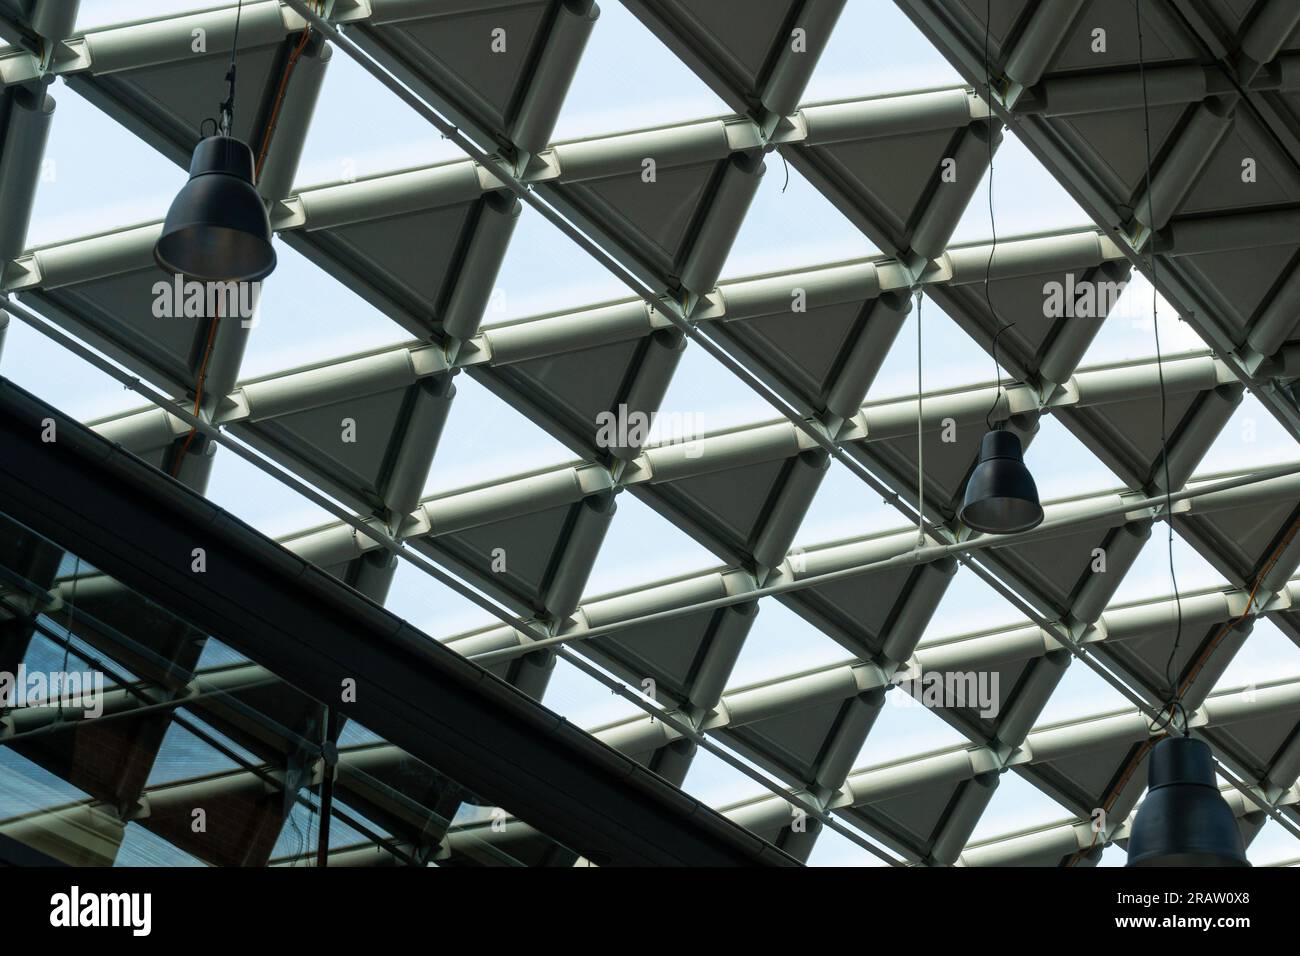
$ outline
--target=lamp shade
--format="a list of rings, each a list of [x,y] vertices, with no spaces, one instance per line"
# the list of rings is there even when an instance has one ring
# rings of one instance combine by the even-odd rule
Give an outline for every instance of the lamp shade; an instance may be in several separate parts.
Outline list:
[[[153,254],[158,265],[167,272],[205,281],[259,281],[271,273],[276,266],[276,255],[271,243],[271,228],[264,204],[252,183],[254,168],[252,153],[246,143],[232,137],[216,135],[200,140],[193,153],[188,183],[179,191],[169,210]]]
[[[1023,449],[1019,438],[1015,433],[1002,429],[995,429],[986,433],[981,444],[979,459],[967,483],[963,502],[958,513],[959,521],[980,532],[1003,534],[1028,530],[1038,525],[1044,517],[1034,480],[1023,462]]]
[[[1149,757],[1149,790],[1136,815],[1129,836],[1127,866],[1135,867],[1249,867],[1238,826],[1232,812],[1216,787],[1210,748],[1205,742],[1187,737],[1168,737],[1156,744]]]

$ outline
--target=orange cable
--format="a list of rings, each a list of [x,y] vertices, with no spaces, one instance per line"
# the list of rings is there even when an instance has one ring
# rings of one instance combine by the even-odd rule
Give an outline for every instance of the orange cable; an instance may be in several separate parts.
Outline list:
[[[217,314],[213,319],[208,335],[204,352],[196,378],[196,390],[195,399],[192,414],[195,418],[199,417],[208,365],[213,349],[217,330],[221,316],[220,307],[220,300],[218,299]],[[197,432],[197,426],[192,426],[178,452],[172,467],[172,478],[177,476],[187,453]]]
[[[1217,646],[1232,629],[1248,617],[1262,583],[1300,530],[1300,515],[1292,523],[1257,575],[1250,590],[1245,608],[1242,613],[1222,626],[1217,634],[1205,647],[1179,686],[1177,698],[1181,698],[1212,655]],[[1157,737],[1149,738],[1134,755],[1126,770],[1102,805],[1103,811],[1108,811],[1150,748],[1168,734],[1162,734]],[[1090,852],[1095,846],[1099,834],[1096,830],[1087,851],[1079,851],[1071,855],[1069,866],[1073,866],[1086,852]]]
[[[1162,734],[1156,737],[1150,737],[1143,741],[1141,745],[1130,759],[1124,772],[1108,794],[1101,807],[1104,813],[1108,813],[1147,753],[1153,745],[1168,734]],[[1101,831],[1094,830],[1093,837],[1087,849],[1072,854],[1067,866],[1073,867],[1087,853],[1094,849]]]
[[[1300,517],[1297,517],[1279,542],[1258,574],[1251,588],[1245,608],[1241,614],[1221,627],[1219,631],[1200,654],[1180,685],[1178,693],[1179,698],[1185,692],[1208,661],[1213,652],[1231,630],[1249,616],[1259,589],[1264,579],[1273,569],[1285,549],[1291,544],[1300,528]]]
[[[311,36],[311,30],[309,26],[303,32],[297,45],[292,51],[282,74],[255,166],[255,177],[259,179],[271,142],[290,77]]]
[[[288,82],[295,66],[310,39],[311,31],[309,26],[303,32],[298,44],[293,50],[281,76],[272,110],[255,165],[254,178],[259,180],[287,89]],[[192,415],[199,417],[208,366],[221,316],[218,302],[218,310],[209,330],[204,352],[196,378],[196,393]],[[197,427],[192,426],[178,452],[171,473],[173,477],[177,476],[197,432]]]

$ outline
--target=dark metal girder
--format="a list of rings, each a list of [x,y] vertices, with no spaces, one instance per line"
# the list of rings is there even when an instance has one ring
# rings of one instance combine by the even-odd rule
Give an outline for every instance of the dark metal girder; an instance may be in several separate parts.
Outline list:
[[[0,508],[38,533],[59,542],[97,568],[210,633],[331,706],[601,865],[792,865],[794,860],[448,649],[114,445],[0,377]],[[191,572],[193,548],[205,549],[206,572]],[[344,679],[356,681],[355,701],[338,701]],[[57,441],[41,441],[43,419],[56,421]]]

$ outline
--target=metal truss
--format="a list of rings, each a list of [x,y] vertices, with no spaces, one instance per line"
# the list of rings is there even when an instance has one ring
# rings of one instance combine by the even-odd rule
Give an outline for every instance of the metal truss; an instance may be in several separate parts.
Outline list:
[[[1060,0],[1042,4],[1012,3],[989,33],[989,64],[984,63],[985,24],[979,3],[960,8],[931,0],[897,0],[899,5],[969,81],[984,91],[986,75],[995,81],[988,94],[997,113],[1145,273],[1154,251],[1160,291],[1292,433],[1300,428],[1289,365],[1300,276],[1295,254],[1296,202],[1300,200],[1300,75],[1294,38],[1300,12],[1285,0],[1263,0],[1231,9],[1197,0],[1145,4],[1142,20],[1151,60],[1140,70],[1135,7]],[[1144,184],[1143,87],[1151,114],[1151,146],[1156,162],[1149,197]],[[1093,52],[1093,34],[1100,29],[1110,41],[1105,50]]]
[[[735,115],[555,144],[549,135],[598,10],[594,3],[484,0],[524,40],[504,73],[462,41],[478,10],[430,11],[411,0],[246,3],[240,78],[248,140],[266,125],[270,85],[289,46],[313,27],[259,184],[278,236],[393,320],[413,342],[250,380],[238,375],[248,330],[202,317],[159,326],[146,318],[158,221],[32,249],[24,241],[57,76],[168,158],[186,161],[222,61],[177,50],[202,25],[213,51],[229,49],[233,7],[75,34],[45,3],[0,20],[13,46],[0,52],[0,290],[19,318],[31,307],[156,401],[154,407],[92,423],[100,433],[202,492],[216,447],[254,448],[300,489],[329,496],[345,520],[285,538],[287,548],[382,602],[399,555],[470,596],[504,623],[444,641],[540,700],[558,655],[635,701],[648,715],[591,732],[678,785],[701,746],[758,768],[769,795],[725,808],[726,814],[803,860],[828,824],[898,864],[1093,863],[1106,843],[1122,842],[1141,787],[1125,774],[1167,693],[1161,668],[1175,637],[1168,600],[1115,606],[1111,600],[1156,523],[1167,521],[1231,583],[1228,589],[1183,597],[1184,641],[1176,664],[1196,733],[1211,742],[1248,837],[1270,816],[1296,831],[1297,699],[1291,681],[1242,693],[1212,689],[1261,615],[1300,642],[1294,602],[1300,491],[1293,467],[1267,475],[1199,475],[1197,466],[1249,389],[1297,436],[1296,360],[1296,72],[1285,39],[1299,17],[1284,0],[1259,0],[1235,24],[1183,0],[1145,25],[1175,53],[1147,75],[1157,139],[1152,222],[1133,153],[1141,110],[1129,24],[1106,19],[1115,52],[1094,65],[1075,50],[1083,17],[1119,17],[1078,0],[1022,5],[996,29],[986,92],[981,21],[944,3],[898,1],[973,86],[802,105],[802,91],[844,3],[804,0],[779,19],[746,11],[746,46],[733,32],[741,4],[635,0],[630,9],[735,110]],[[299,186],[294,177],[326,67],[341,48],[472,158],[344,182]],[[1041,530],[1001,542],[974,537],[955,520],[956,506],[994,399],[998,416],[1030,444],[1045,414],[1059,421],[1120,479],[1119,489],[1050,504]],[[780,151],[881,253],[797,271],[728,279],[721,271],[771,154]],[[577,463],[430,497],[422,495],[462,371],[500,396],[573,451]],[[483,318],[521,207],[528,204],[627,284],[637,297],[492,325]],[[1084,369],[1078,365],[1107,316],[1048,318],[1040,307],[1046,285],[1122,284],[1155,251],[1160,289],[1212,351]],[[1005,132],[1008,124],[1093,216],[1098,227],[951,245],[951,237]],[[1008,693],[992,719],[968,708],[939,711],[971,745],[882,768],[855,765],[888,690],[911,673],[995,670]],[[986,351],[1009,313],[1018,323],[998,339],[998,355],[1015,379],[1000,395],[991,382],[881,400],[870,388],[918,293],[928,296]],[[601,437],[601,415],[657,414],[683,351],[696,344],[771,404],[783,418],[667,444]],[[584,592],[621,493],[640,498],[726,562],[722,568],[596,597]],[[845,664],[733,689],[729,677],[758,611],[775,598],[845,648]],[[797,531],[833,460],[921,528],[797,547]],[[928,621],[960,566],[982,577],[1033,623],[1007,631],[932,639]],[[1001,774],[1013,769],[1077,815],[1072,823],[990,842],[969,842]],[[515,820],[504,833],[475,827],[346,848],[359,863],[436,858],[456,838],[556,863],[537,834]],[[1076,656],[1128,696],[1134,710],[1056,727],[1037,724],[1043,707]],[[1270,178],[1247,192],[1220,167],[1244,147]],[[1150,424],[1162,377],[1171,413],[1167,452]],[[214,341],[199,416],[191,415],[200,345]],[[335,441],[343,417],[374,437],[362,448]],[[356,748],[355,758],[387,766],[381,741]],[[213,439],[178,460],[191,428]],[[491,570],[496,548],[513,555],[508,574]],[[658,689],[652,703],[631,691],[648,677]],[[808,40],[803,57],[788,54],[796,30]],[[655,161],[655,192],[643,180],[645,159]],[[1107,807],[1107,826],[1091,828],[1094,808]]]

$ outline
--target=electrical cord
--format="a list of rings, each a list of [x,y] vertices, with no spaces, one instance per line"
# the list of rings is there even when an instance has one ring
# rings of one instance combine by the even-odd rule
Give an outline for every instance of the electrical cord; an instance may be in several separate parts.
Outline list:
[[[1178,726],[1175,718],[1181,712],[1183,717],[1181,733],[1186,734],[1186,714],[1181,701],[1181,691],[1175,682],[1174,665],[1181,642],[1183,627],[1183,616],[1174,560],[1174,522],[1172,510],[1172,486],[1169,467],[1167,421],[1167,395],[1159,327],[1158,298],[1158,266],[1155,254],[1154,230],[1156,221],[1153,210],[1152,169],[1153,165],[1150,130],[1150,109],[1145,69],[1144,36],[1142,25],[1142,0],[1136,0],[1135,7],[1137,24],[1138,62],[1143,104],[1145,156],[1145,187],[1148,210],[1148,267],[1151,274],[1152,292],[1152,315],[1160,398],[1160,442],[1166,501],[1167,546],[1168,564],[1176,608],[1176,626],[1175,637],[1165,667],[1165,680],[1170,695],[1163,708],[1169,712],[1167,721],[1156,726]]]
[[[999,327],[994,336],[991,349],[997,376],[997,386],[993,403],[985,416],[986,426],[991,431],[995,426],[994,417],[1004,393],[1001,376],[1000,367],[997,356],[998,343],[1002,334],[1016,324],[1009,323]],[[987,278],[986,280],[986,299],[987,295]]]
[[[914,294],[917,308],[917,433],[918,485],[917,489],[918,533],[918,546],[925,546],[924,518],[924,466],[923,443],[923,395],[922,360],[923,356],[922,341],[922,310],[924,295],[918,287]]]
[[[255,164],[255,182],[260,180],[262,170],[278,121],[290,78],[312,35],[311,25],[307,23],[297,44],[291,52],[281,76]]]
[[[986,10],[983,49],[983,60],[985,76],[985,89],[989,107],[988,168],[988,183],[987,198],[992,242],[986,265],[983,289],[989,315],[998,326],[993,338],[991,350],[995,368],[996,386],[993,402],[985,417],[988,430],[994,429],[993,417],[1002,398],[1003,390],[1001,371],[997,349],[1000,336],[1016,323],[1002,324],[992,303],[990,290],[991,270],[998,242],[994,205],[994,139],[992,127],[993,115],[992,109],[993,93],[989,52],[991,13],[991,0],[986,0]]]
[[[1291,544],[1300,530],[1300,514],[1292,522],[1257,574],[1248,595],[1245,607],[1239,615],[1222,625],[1215,635],[1204,647],[1193,663],[1187,670],[1177,692],[1179,700],[1184,695],[1224,638],[1239,624],[1252,614],[1260,587],[1283,553]]]
[[[200,137],[204,137],[205,124],[212,122],[215,134],[229,136],[233,125],[236,87],[236,71],[243,0],[238,0],[229,63],[225,79],[228,85],[226,99],[219,105],[219,119],[205,118],[199,125]],[[217,314],[210,325],[204,349],[196,375],[195,386],[195,397],[192,414],[197,418],[200,414],[207,371],[214,345],[220,318],[220,306],[218,302]],[[197,428],[192,425],[176,453],[169,472],[173,478],[178,477],[190,448],[197,434]]]
[[[243,0],[238,0],[231,54],[227,73],[225,78],[228,85],[227,98],[219,107],[221,121],[220,126],[222,135],[229,135],[233,127],[236,84],[236,73],[238,42],[242,16],[242,8]]]
[[[1156,743],[1173,733],[1188,734],[1188,720],[1182,697],[1195,674],[1190,671],[1180,686],[1175,684],[1173,667],[1181,642],[1183,623],[1180,592],[1178,587],[1173,554],[1173,536],[1172,489],[1168,457],[1167,422],[1167,398],[1158,320],[1158,278],[1154,239],[1155,219],[1153,210],[1152,173],[1153,164],[1150,133],[1150,109],[1145,70],[1144,39],[1142,24],[1142,0],[1135,0],[1135,13],[1137,22],[1138,64],[1143,104],[1145,159],[1145,185],[1148,219],[1148,263],[1152,286],[1152,314],[1160,397],[1160,442],[1164,481],[1168,563],[1176,610],[1175,638],[1165,667],[1165,678],[1170,694],[1151,730],[1160,732],[1149,737],[1133,752],[1123,773],[1109,790],[1101,808],[1106,813],[1112,807],[1138,767]],[[1223,627],[1203,652],[1195,668],[1198,673],[1209,654],[1227,632],[1249,614],[1256,590],[1300,524],[1300,518],[1258,576],[1242,615]],[[1073,866],[1095,847],[1101,831],[1094,830],[1093,839],[1088,848],[1072,855],[1066,865]]]
[[[216,302],[216,313],[210,325],[205,347],[196,376],[195,399],[191,414],[197,418],[200,414],[207,374],[221,317],[221,304],[219,296]],[[178,476],[190,447],[197,433],[197,428],[192,426],[186,436],[176,454],[170,472],[173,478]]]
[[[275,130],[291,76],[312,35],[312,30],[309,23],[304,29],[298,42],[291,52],[281,76],[254,167],[254,181],[259,181]],[[196,377],[195,400],[192,414],[197,417],[200,412],[208,368],[221,318],[221,306],[218,300],[216,313],[212,321]],[[229,124],[233,119],[234,75],[243,0],[240,1],[237,11],[230,67],[226,78],[231,83],[227,101],[222,105],[224,134],[229,134]],[[177,477],[198,430],[192,427],[186,436],[176,456],[171,469],[171,477]],[[209,118],[205,122],[216,122]]]

